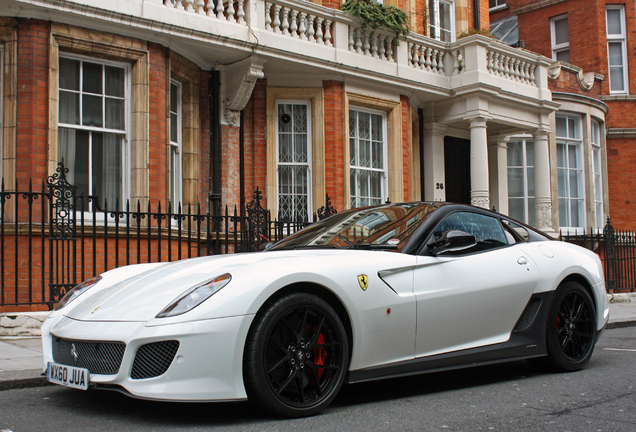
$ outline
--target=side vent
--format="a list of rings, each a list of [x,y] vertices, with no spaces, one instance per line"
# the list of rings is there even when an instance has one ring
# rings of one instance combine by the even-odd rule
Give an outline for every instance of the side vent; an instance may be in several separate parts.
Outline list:
[[[514,331],[521,331],[527,329],[532,323],[536,317],[542,303],[540,298],[533,297],[528,303],[520,318],[515,327]]]

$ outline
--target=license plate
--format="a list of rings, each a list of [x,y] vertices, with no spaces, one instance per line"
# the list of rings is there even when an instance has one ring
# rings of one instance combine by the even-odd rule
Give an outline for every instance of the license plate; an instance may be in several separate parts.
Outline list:
[[[89,378],[89,373],[88,369],[58,364],[51,362],[47,362],[47,381],[53,383],[65,386],[84,390],[88,390]]]

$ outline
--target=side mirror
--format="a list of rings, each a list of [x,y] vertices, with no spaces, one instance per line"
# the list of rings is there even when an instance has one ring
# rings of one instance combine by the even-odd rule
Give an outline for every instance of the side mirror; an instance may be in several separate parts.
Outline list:
[[[273,242],[268,242],[263,245],[262,244],[260,250],[262,251],[266,251],[270,249],[274,244]]]
[[[432,255],[436,256],[443,253],[454,251],[459,251],[471,248],[477,244],[477,241],[474,235],[468,233],[460,230],[450,230],[445,232],[440,239],[428,244]]]

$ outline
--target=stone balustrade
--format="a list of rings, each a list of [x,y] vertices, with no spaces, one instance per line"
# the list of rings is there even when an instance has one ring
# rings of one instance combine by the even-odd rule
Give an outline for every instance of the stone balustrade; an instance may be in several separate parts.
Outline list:
[[[265,16],[264,18],[265,30],[286,36],[320,44],[332,47],[333,18],[328,14],[320,14],[306,8],[302,2],[295,6],[291,6],[288,2],[284,3],[265,1]]]
[[[536,81],[535,72],[536,64],[531,63],[519,57],[514,57],[503,52],[499,52],[492,49],[487,50],[487,66],[489,73],[507,79],[519,82],[533,86],[536,86]]]

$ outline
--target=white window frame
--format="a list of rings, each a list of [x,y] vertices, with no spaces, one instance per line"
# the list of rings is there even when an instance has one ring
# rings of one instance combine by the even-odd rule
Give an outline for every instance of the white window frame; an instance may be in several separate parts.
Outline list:
[[[561,118],[566,120],[566,136],[556,136],[557,154],[557,182],[558,184],[557,193],[559,213],[559,222],[560,228],[575,232],[586,227],[586,202],[585,187],[584,152],[582,136],[582,120],[580,116],[569,114],[557,114],[557,118]],[[577,208],[578,210],[579,222],[577,226],[572,226],[572,219],[571,208],[573,200],[578,202]],[[576,175],[579,188],[576,196],[571,196],[570,174]],[[566,151],[564,160],[565,166],[563,167],[559,166],[558,157],[559,146],[565,146]],[[575,149],[576,163],[576,167],[570,166],[568,154],[571,148]],[[566,183],[562,188],[560,182],[561,177],[560,172],[566,173],[563,177]],[[566,213],[562,212],[562,199],[566,202]],[[566,192],[566,196],[560,195],[563,188]],[[558,134],[558,127],[555,132]]]
[[[455,4],[454,0],[429,0],[429,36],[437,40],[442,40],[441,35],[442,31],[450,33],[450,42],[454,42],[456,40],[455,23]],[[448,29],[442,28],[440,24],[440,3],[448,4],[450,8],[450,28]],[[431,1],[433,4],[433,8],[430,7]]]
[[[566,19],[568,19],[568,14],[564,14],[550,19],[551,45],[552,53],[552,57],[556,62],[558,53],[566,52],[567,50],[568,54],[570,50],[569,33],[569,20],[568,23],[568,41],[563,43],[557,43],[556,38],[556,22]]]
[[[384,203],[388,198],[388,124],[386,112],[372,109],[355,106],[350,106],[348,111],[353,111],[377,115],[381,117],[382,125],[382,166],[378,168],[367,167],[354,164],[350,162],[353,157],[350,149],[349,171],[348,176],[350,183],[349,187],[350,193],[349,202],[350,208],[354,208],[366,205],[364,204],[360,205],[356,204],[358,199],[371,198],[369,197],[363,197],[356,195],[356,185],[351,180],[352,170],[360,170],[380,172],[382,177],[381,184],[380,203]],[[356,136],[352,138],[349,130],[348,132],[349,146],[351,146],[351,138],[357,141],[355,145],[356,150],[359,151],[359,137],[356,124]],[[350,131],[352,126],[352,119],[350,114],[349,117]]]
[[[313,208],[312,159],[313,148],[312,129],[312,102],[309,100],[276,100],[275,106],[276,126],[275,137],[276,135],[276,200],[278,212],[278,219],[280,220],[280,213],[281,209],[280,200],[280,170],[281,166],[307,166],[307,215],[308,221],[311,221],[313,216]],[[279,123],[280,119],[278,114],[280,105],[286,104],[297,105],[305,105],[307,109],[307,162],[280,162],[280,140]]]
[[[170,152],[170,200],[172,203],[172,211],[176,212],[179,203],[182,202],[182,169],[183,137],[183,84],[171,78],[170,87],[170,99],[169,103],[170,119],[170,134],[169,138]],[[177,91],[176,111],[172,110],[172,87],[176,85]],[[172,138],[172,115],[176,116],[176,142]]]
[[[591,136],[592,160],[592,180],[594,207],[595,227],[601,229],[605,226],[603,185],[602,166],[602,156],[601,133],[601,123],[594,119],[591,120]]]
[[[627,54],[625,10],[623,5],[606,5],[606,27],[607,43],[608,69],[610,94],[626,94],[629,92],[628,81],[628,59]],[[609,21],[607,17],[608,10],[616,10],[620,11],[620,17],[621,33],[617,34],[610,34],[609,29]],[[623,65],[610,65],[610,44],[620,44],[621,48],[622,61]],[[622,71],[623,79],[620,83],[615,80],[612,80],[611,68],[620,68]],[[612,89],[617,85],[622,85],[622,89]]]
[[[506,4],[506,0],[494,0],[495,2],[495,6],[489,6],[489,11],[492,12],[505,8],[507,6]],[[489,3],[490,5],[490,0]]]
[[[522,154],[522,165],[508,165],[508,172],[512,169],[522,170],[523,190],[523,196],[510,196],[510,188],[508,188],[509,216],[514,217],[510,212],[510,199],[522,199],[524,207],[524,213],[522,218],[518,218],[523,222],[532,225],[534,224],[535,208],[535,196],[530,194],[530,188],[534,189],[534,184],[531,184],[529,174],[530,169],[534,170],[534,165],[530,165],[528,162],[529,158],[528,153],[528,145],[533,143],[531,136],[513,136],[508,143],[508,148],[510,148],[511,143],[518,142],[521,144]],[[534,160],[534,145],[533,148],[533,155],[532,160]]]
[[[59,133],[59,128],[63,128],[93,132],[100,132],[120,134],[123,136],[122,144],[122,176],[121,195],[122,199],[119,205],[120,210],[124,208],[130,197],[130,152],[131,116],[131,64],[93,57],[80,55],[66,52],[60,52],[59,59],[63,58],[117,67],[124,69],[124,95],[125,100],[124,107],[125,112],[124,117],[125,127],[124,131],[107,129],[105,127],[96,127],[63,123],[58,121],[58,135]],[[95,192],[92,190],[93,182],[89,182],[89,196]],[[99,211],[97,220],[102,223],[103,213]],[[115,210],[115,203],[108,203],[109,210]],[[85,210],[89,212],[93,210],[92,206]],[[89,159],[89,171],[91,168],[91,163],[92,159]],[[60,108],[58,99],[58,120]],[[81,75],[80,77],[80,95],[81,93]],[[57,91],[59,96],[60,89],[58,85]],[[92,179],[92,174],[89,174],[89,178]],[[60,144],[58,140],[58,153]],[[89,152],[89,158],[93,155]]]

